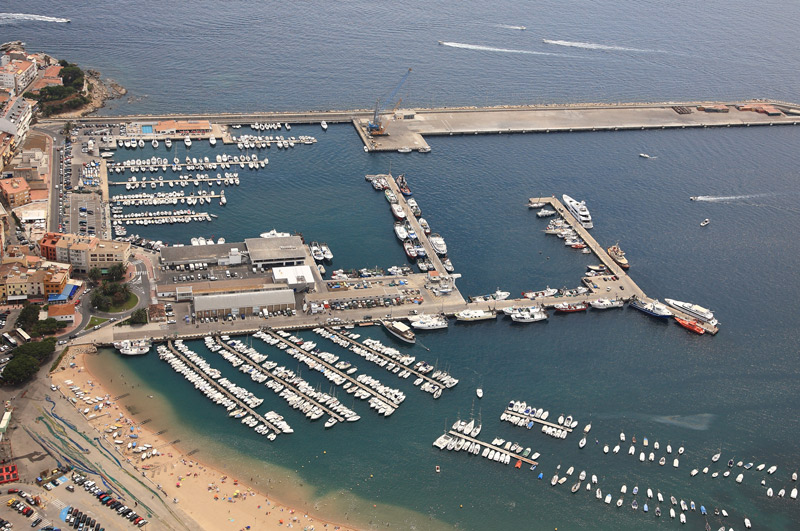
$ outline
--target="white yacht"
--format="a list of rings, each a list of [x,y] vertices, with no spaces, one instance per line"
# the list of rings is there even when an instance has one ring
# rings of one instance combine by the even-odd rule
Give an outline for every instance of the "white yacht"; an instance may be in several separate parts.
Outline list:
[[[150,341],[146,339],[142,339],[140,340],[125,340],[113,343],[114,347],[119,350],[121,354],[130,356],[147,354],[151,347]]]
[[[717,320],[716,320],[712,311],[708,309],[692,303],[679,301],[674,299],[664,298],[665,302],[669,305],[691,316],[713,325],[719,324]]]
[[[153,139],[151,143],[151,144],[154,149],[158,148],[159,144],[158,140],[157,139]]]
[[[612,299],[600,299],[590,302],[591,306],[596,309],[603,309],[623,307],[624,303],[622,300]]]
[[[434,233],[429,236],[429,241],[433,249],[437,254],[442,255],[447,255],[447,247],[445,241],[438,233]]]
[[[323,120],[320,125],[321,125],[321,128],[326,131],[328,128],[328,126],[327,122]]]
[[[187,135],[184,139],[184,143],[186,147],[190,147],[192,144],[191,138],[188,136]]]
[[[398,221],[394,225],[394,230],[397,237],[401,242],[406,240],[408,237],[408,233],[406,228],[403,222]]]
[[[216,145],[217,143],[216,137],[212,136],[209,139],[209,143],[212,147]]]
[[[259,237],[266,238],[277,238],[290,237],[291,235],[290,233],[284,232],[279,232],[275,229],[273,229],[268,232],[261,233]]]
[[[166,148],[170,149],[172,145],[172,141],[170,138],[166,138],[164,141]]]
[[[460,321],[475,321],[493,319],[497,317],[496,313],[490,311],[480,310],[464,310],[455,314],[456,319]]]
[[[448,321],[444,316],[438,315],[420,314],[419,316],[410,316],[410,323],[413,328],[422,330],[445,329],[448,327]]]
[[[573,215],[583,228],[588,229],[586,230],[593,228],[593,224],[591,216],[586,206],[584,201],[579,202],[565,194],[562,197],[563,201],[569,212]]]

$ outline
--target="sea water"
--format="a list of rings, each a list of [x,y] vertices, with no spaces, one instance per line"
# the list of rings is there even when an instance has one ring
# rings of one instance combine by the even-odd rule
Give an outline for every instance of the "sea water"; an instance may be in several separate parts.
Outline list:
[[[405,173],[424,216],[447,241],[463,294],[576,286],[586,264],[597,262],[541,232],[546,224],[525,207],[528,196],[568,194],[587,203],[596,222],[592,234],[604,246],[619,242],[632,262],[630,275],[649,296],[693,301],[714,310],[722,325],[717,337],[702,337],[629,309],[552,316],[546,322],[515,326],[503,318],[418,335],[423,346],[394,346],[447,369],[461,382],[436,402],[409,384],[307,331],[301,334],[409,396],[390,418],[378,418],[361,402],[353,406],[363,419],[327,430],[290,410],[283,401],[255,382],[247,385],[296,429],[272,444],[231,420],[152,355],[135,359],[108,358],[168,401],[182,430],[208,438],[219,433],[232,434],[225,459],[233,464],[254,459],[285,468],[320,495],[345,492],[348,500],[330,511],[369,525],[426,528],[434,521],[469,529],[574,527],[636,529],[650,525],[656,517],[629,510],[630,494],[621,510],[599,503],[592,494],[567,492],[574,480],[555,488],[535,479],[539,470],[549,479],[559,464],[598,475],[600,488],[616,497],[623,482],[731,512],[728,526],[739,527],[744,513],[759,527],[788,530],[800,517],[797,502],[766,497],[756,470],[745,472],[745,483],[688,474],[722,448],[723,459],[776,463],[779,471],[767,481],[777,492],[797,465],[797,304],[800,294],[794,271],[800,247],[792,236],[798,225],[796,154],[800,133],[795,127],[431,138],[432,154],[365,154],[350,126],[331,126],[327,133],[314,126],[293,126],[290,135],[313,134],[320,143],[287,150],[261,150],[271,163],[262,171],[238,170],[242,186],[225,188],[228,205],[205,208],[221,217],[211,223],[128,229],[147,237],[182,243],[197,235],[239,241],[270,229],[302,232],[307,240],[327,241],[335,253],[334,269],[405,263],[386,201],[362,179],[366,173]],[[100,70],[129,88],[131,98],[112,103],[107,113],[370,107],[389,94],[407,67],[415,68],[399,94],[408,106],[587,101],[641,101],[759,97],[794,99],[799,70],[794,49],[797,5],[782,6],[780,17],[752,17],[752,3],[735,2],[713,16],[699,16],[691,4],[548,3],[541,6],[470,4],[449,7],[410,3],[401,9],[369,3],[256,6],[250,3],[201,3],[190,12],[160,3],[95,6],[66,2],[55,14],[48,3],[10,2],[3,10],[71,18],[71,23],[0,18],[2,36]],[[474,413],[483,420],[482,440],[503,437],[542,453],[536,473],[432,448],[431,442],[457,419]],[[577,449],[578,433],[561,442],[499,421],[501,411],[512,398],[593,424],[586,449]],[[687,447],[679,469],[640,462],[626,453],[603,455],[602,444],[614,445],[620,431],[661,443]],[[237,152],[234,147],[194,143],[190,156]],[[197,343],[190,344],[227,375],[244,378]],[[269,357],[294,369],[298,364],[279,350],[254,342]],[[392,338],[376,327],[358,332],[392,344]],[[327,379],[303,372],[304,377],[327,390]],[[151,147],[118,156],[147,158]],[[698,528],[705,522],[690,513],[688,521]],[[526,25],[524,32],[501,26]]]

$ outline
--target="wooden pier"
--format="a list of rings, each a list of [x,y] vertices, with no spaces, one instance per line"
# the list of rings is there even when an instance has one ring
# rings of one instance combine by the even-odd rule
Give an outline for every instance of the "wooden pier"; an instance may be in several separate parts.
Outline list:
[[[319,358],[313,354],[307,351],[300,346],[292,342],[269,329],[265,331],[291,348],[295,348],[304,354],[324,365],[330,369],[336,372],[356,387],[367,393],[380,399],[393,407],[397,408],[400,404],[377,390],[373,389],[357,380],[351,376],[335,368],[330,364]]]
[[[483,447],[487,447],[492,450],[498,451],[504,454],[510,455],[512,459],[516,459],[528,464],[529,465],[538,465],[538,462],[525,457],[505,449],[482,441],[454,430],[450,430],[448,432],[451,436],[467,440],[467,441],[479,444]]]
[[[240,408],[245,409],[248,413],[254,417],[260,422],[268,427],[275,435],[279,435],[283,432],[275,426],[223,387],[213,379],[207,375],[191,361],[182,354],[178,349],[174,348],[172,341],[168,341],[168,347],[173,354],[183,361],[186,365],[191,367],[194,371],[197,374],[218,391],[225,395],[236,403]]]
[[[403,365],[396,360],[349,337],[330,327],[324,327],[325,330],[348,342],[353,346],[363,349],[380,358],[390,363],[392,363],[408,371],[413,375],[429,383],[437,386],[443,390],[447,389],[442,382],[438,381],[418,371],[412,367]],[[397,373],[402,372],[402,369]]]
[[[345,421],[344,417],[330,409],[315,399],[309,396],[292,384],[268,371],[252,360],[248,359],[243,355],[228,345],[217,336],[216,340],[219,345],[242,361],[251,365],[255,370],[271,379],[276,381],[316,407],[322,409],[325,413],[334,418],[339,422]]]

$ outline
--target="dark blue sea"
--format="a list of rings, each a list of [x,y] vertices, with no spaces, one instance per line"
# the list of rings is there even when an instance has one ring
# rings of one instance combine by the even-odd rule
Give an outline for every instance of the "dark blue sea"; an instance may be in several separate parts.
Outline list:
[[[491,529],[639,529],[681,524],[653,514],[630,510],[631,488],[638,484],[640,507],[647,488],[697,503],[686,528],[704,529],[698,506],[709,508],[711,527],[743,528],[744,514],[760,529],[797,529],[800,505],[789,497],[800,461],[798,419],[798,240],[792,236],[800,226],[797,150],[800,127],[431,138],[432,154],[366,154],[350,125],[329,127],[293,126],[291,133],[316,135],[318,144],[263,152],[271,161],[264,171],[239,170],[242,186],[226,189],[228,204],[204,209],[219,215],[212,223],[140,228],[133,232],[170,243],[187,243],[195,235],[236,241],[275,228],[329,243],[335,254],[334,269],[405,263],[385,200],[364,181],[365,173],[405,173],[427,220],[446,239],[465,294],[576,286],[592,256],[579,254],[541,231],[546,225],[524,206],[529,196],[567,193],[587,202],[595,221],[594,237],[606,245],[619,241],[632,263],[630,273],[649,296],[692,301],[714,310],[722,325],[718,336],[702,337],[628,309],[550,317],[547,322],[521,326],[502,319],[419,335],[424,347],[397,347],[446,368],[462,382],[436,402],[409,384],[320,338],[318,344],[409,396],[394,416],[384,420],[357,402],[362,421],[328,430],[308,422],[265,388],[247,384],[296,429],[273,444],[231,421],[152,355],[139,359],[102,358],[108,373],[124,371],[164,408],[152,421],[184,435],[204,458],[243,470],[263,465],[262,482],[280,468],[285,496],[311,497],[318,513],[377,527]],[[0,13],[0,36],[101,71],[130,90],[128,97],[112,102],[102,113],[180,112],[369,108],[391,92],[408,66],[414,70],[397,96],[407,106],[767,98],[796,101],[800,75],[796,3],[589,2],[491,3],[324,3],[194,2],[185,6],[159,2],[4,2],[1,11],[72,19],[70,24]],[[483,419],[482,440],[503,437],[542,453],[537,471],[518,470],[461,453],[441,453],[430,445],[448,424],[473,413]],[[577,433],[561,442],[499,421],[499,414],[512,398],[593,423],[587,447],[579,450]],[[661,444],[686,447],[678,468],[640,462],[626,453],[603,455],[603,444],[615,445],[620,431]],[[621,484],[629,486],[623,510],[596,500],[593,492],[569,493],[575,478],[553,489],[548,480],[559,466],[598,475],[601,491],[618,499]],[[721,477],[728,459],[779,466],[775,475],[735,467],[730,477]],[[192,345],[230,378],[246,380],[198,342]],[[234,146],[211,148],[197,141],[189,156],[237,152]],[[291,368],[297,363],[278,350],[256,341],[256,347]],[[123,155],[139,159],[168,152],[148,147]],[[381,328],[358,331],[391,343]],[[766,488],[787,489],[786,498],[766,497]],[[327,390],[326,379],[303,372],[309,380]],[[715,506],[732,514],[726,521],[712,515]],[[177,142],[168,158],[188,154]],[[710,457],[721,449],[723,459],[711,465]],[[690,470],[712,468],[692,479]]]

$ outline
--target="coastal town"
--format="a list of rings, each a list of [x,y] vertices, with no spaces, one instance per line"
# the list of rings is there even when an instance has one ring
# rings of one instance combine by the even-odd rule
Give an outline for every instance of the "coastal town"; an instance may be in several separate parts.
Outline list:
[[[696,303],[648,295],[634,280],[636,264],[616,241],[597,241],[587,203],[564,193],[520,198],[516,207],[530,212],[532,230],[563,241],[565,251],[594,261],[568,286],[532,285],[518,297],[503,289],[470,295],[461,294],[459,262],[451,258],[453,243],[424,217],[425,199],[400,172],[359,175],[368,200],[386,204],[385,232],[404,252],[406,263],[349,269],[337,267],[335,246],[285,227],[252,226],[252,233],[237,241],[200,235],[222,217],[231,215],[236,188],[269,171],[272,160],[324,143],[329,124],[352,123],[365,152],[431,153],[424,136],[798,125],[800,106],[779,101],[740,101],[513,109],[447,109],[256,114],[83,117],[125,89],[42,53],[28,53],[19,42],[0,46],[0,377],[4,382],[5,414],[0,425],[1,486],[8,488],[10,513],[0,519],[50,530],[60,526],[88,529],[277,529],[286,527],[350,529],[279,495],[283,489],[302,491],[296,479],[234,476],[194,455],[191,444],[148,426],[150,413],[125,402],[136,386],[94,376],[90,367],[103,355],[156,358],[159,370],[188,382],[211,410],[251,429],[267,444],[291,437],[319,418],[325,430],[339,430],[369,414],[386,420],[414,393],[432,401],[456,392],[462,370],[402,349],[421,344],[425,332],[468,323],[507,321],[532,328],[556,315],[598,313],[625,306],[669,326],[669,333],[714,336],[722,327],[712,311]],[[481,419],[459,420],[433,443],[437,449],[461,451],[533,471],[544,461],[525,444],[480,440]],[[513,399],[500,420],[563,440],[579,425],[572,415],[558,417]],[[197,236],[183,242],[168,230],[184,225],[195,227]],[[582,476],[572,494],[584,485],[602,499],[596,476]],[[693,501],[677,513],[680,522],[699,517]],[[563,484],[572,473],[558,466],[551,485]],[[292,357],[281,362],[266,355],[267,348]],[[267,388],[280,399],[261,408]],[[246,374],[250,389],[224,371]],[[330,390],[307,377],[320,372]],[[797,489],[784,490],[780,498],[797,499]],[[587,423],[580,444],[582,450],[593,424]],[[381,329],[381,341],[366,334]]]

